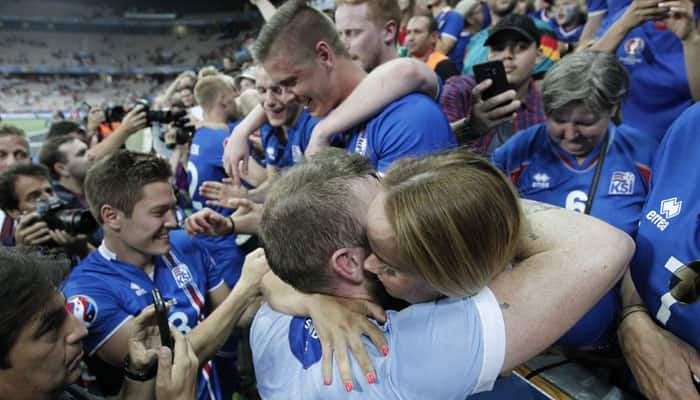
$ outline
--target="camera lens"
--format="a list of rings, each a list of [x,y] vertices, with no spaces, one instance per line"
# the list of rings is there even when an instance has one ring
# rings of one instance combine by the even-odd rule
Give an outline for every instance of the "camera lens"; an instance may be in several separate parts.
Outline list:
[[[66,210],[61,210],[56,213],[56,219],[58,219],[63,227],[63,229],[72,234],[88,234],[97,229],[98,225],[91,213],[87,210],[77,209],[64,209]]]

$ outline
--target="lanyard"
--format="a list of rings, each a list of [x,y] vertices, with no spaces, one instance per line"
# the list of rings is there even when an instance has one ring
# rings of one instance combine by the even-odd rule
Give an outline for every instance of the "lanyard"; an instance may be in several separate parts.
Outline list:
[[[588,192],[587,199],[585,207],[584,214],[590,214],[594,198],[598,185],[600,176],[606,155],[610,134],[608,131],[604,140],[592,182]]]

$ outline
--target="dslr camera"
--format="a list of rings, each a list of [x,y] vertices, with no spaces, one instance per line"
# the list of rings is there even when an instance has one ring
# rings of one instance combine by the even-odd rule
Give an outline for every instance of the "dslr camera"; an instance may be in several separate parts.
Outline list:
[[[89,234],[96,230],[99,225],[89,210],[81,209],[72,209],[68,207],[67,203],[62,200],[57,198],[51,199],[40,199],[35,202],[36,212],[47,225],[49,229],[67,231],[70,235],[85,234]]]
[[[186,120],[187,111],[183,109],[174,109],[152,110],[150,107],[150,103],[145,99],[139,99],[135,101],[135,106],[141,105],[144,109],[146,113],[147,124],[150,125],[154,123],[168,124],[176,122],[183,119]]]
[[[126,115],[126,111],[124,107],[117,105],[119,106],[108,107],[104,109],[104,113],[105,121],[110,124],[116,122],[121,122],[125,115]]]

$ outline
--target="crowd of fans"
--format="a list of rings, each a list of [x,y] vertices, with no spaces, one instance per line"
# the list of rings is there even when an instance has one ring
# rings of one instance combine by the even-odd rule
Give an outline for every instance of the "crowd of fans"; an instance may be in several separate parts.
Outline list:
[[[221,57],[223,51],[235,45],[239,46],[241,39],[235,38],[221,38],[221,34],[117,34],[81,33],[14,31],[0,31],[0,42],[4,50],[0,58],[0,64],[24,67],[92,67],[105,66],[123,69],[130,67],[150,67],[155,66],[192,67],[211,60],[211,54]]]
[[[56,110],[64,113],[79,106],[84,102],[90,105],[121,104],[136,98],[146,98],[162,90],[163,84],[150,76],[136,77],[114,77],[107,79],[96,77],[91,78],[59,75],[37,75],[32,77],[14,77],[0,80],[0,101],[2,105],[0,109],[4,112],[47,112]]]
[[[0,291],[0,398],[92,398],[87,394],[135,399],[325,398],[496,399],[528,398],[512,370],[541,354],[556,354],[581,365],[629,398],[700,399],[698,300],[699,265],[697,172],[700,81],[700,34],[691,0],[634,0],[625,6],[560,0],[533,4],[514,0],[336,0],[334,9],[312,7],[303,0],[289,0],[278,6],[266,0],[251,0],[266,21],[255,38],[242,32],[236,44],[248,48],[254,61],[241,63],[229,57],[161,84],[146,77],[85,81],[57,76],[31,83],[17,79],[2,81],[3,108],[61,109],[79,103],[89,105],[76,120],[57,115],[37,156],[32,158],[25,132],[9,124],[0,124],[0,278],[9,284]],[[204,51],[218,51],[216,41],[161,43],[125,44],[125,63],[150,62],[147,49],[189,49],[177,55],[185,66]],[[153,144],[149,153],[125,150],[126,139],[147,128]],[[46,55],[31,48],[7,57],[33,65]],[[39,38],[5,38],[5,43],[44,48]],[[164,298],[166,323],[157,325],[158,297]],[[121,35],[102,40],[112,57]],[[98,47],[87,53],[103,58]]]

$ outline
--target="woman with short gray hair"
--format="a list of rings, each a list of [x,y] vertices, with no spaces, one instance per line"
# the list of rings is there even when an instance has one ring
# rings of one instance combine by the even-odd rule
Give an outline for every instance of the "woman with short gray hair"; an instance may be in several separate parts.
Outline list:
[[[510,177],[521,197],[548,203],[595,216],[634,236],[643,204],[648,192],[652,161],[657,144],[653,137],[621,124],[621,103],[629,88],[629,81],[626,71],[612,54],[588,50],[564,57],[544,77],[542,99],[547,122],[527,129],[514,136],[493,154],[493,162]],[[610,348],[614,342],[614,329],[620,305],[618,289],[612,289],[558,343],[565,347],[581,350]]]

